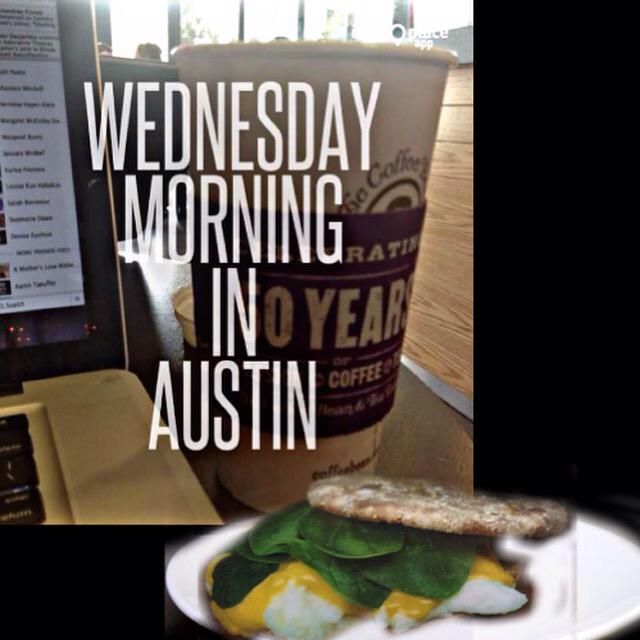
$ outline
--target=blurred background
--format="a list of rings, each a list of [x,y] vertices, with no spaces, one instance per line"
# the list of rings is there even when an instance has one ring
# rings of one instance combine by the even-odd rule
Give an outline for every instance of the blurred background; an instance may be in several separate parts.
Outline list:
[[[472,0],[450,0],[444,3],[425,0],[275,0],[268,2],[257,0],[96,0],[98,39],[111,46],[113,55],[120,57],[134,57],[140,42],[152,42],[160,47],[162,61],[168,61],[170,50],[181,44],[248,42],[267,42],[276,38],[286,38],[290,40],[356,40],[364,42],[392,42],[391,25],[400,24],[422,33],[449,30],[447,41],[437,43],[470,54],[470,35],[473,21]]]

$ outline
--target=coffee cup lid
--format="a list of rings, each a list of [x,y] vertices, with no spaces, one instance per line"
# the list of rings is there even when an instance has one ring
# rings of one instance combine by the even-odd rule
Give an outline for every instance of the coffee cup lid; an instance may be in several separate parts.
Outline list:
[[[454,51],[438,47],[427,49],[420,49],[408,44],[397,45],[390,43],[327,42],[304,42],[276,41],[267,43],[244,43],[181,45],[172,54],[173,60],[184,56],[203,55],[209,57],[232,58],[246,56],[261,59],[265,56],[276,57],[304,57],[362,58],[389,61],[405,60],[413,62],[433,64],[443,64],[454,68],[458,62],[458,56]]]

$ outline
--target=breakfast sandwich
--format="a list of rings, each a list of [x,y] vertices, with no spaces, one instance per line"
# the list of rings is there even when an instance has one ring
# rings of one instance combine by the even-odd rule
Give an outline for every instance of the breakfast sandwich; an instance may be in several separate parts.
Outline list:
[[[309,488],[307,499],[263,518],[235,548],[212,559],[206,570],[206,583],[213,615],[230,635],[250,637],[264,631],[286,640],[321,640],[355,619],[371,614],[393,631],[401,632],[423,622],[453,614],[502,615],[517,611],[527,603],[527,596],[518,587],[518,567],[502,563],[495,554],[493,543],[498,536],[509,535],[542,538],[562,533],[569,525],[568,512],[554,501],[523,498],[502,498],[476,494],[472,496],[452,491],[423,480],[386,479],[378,476],[350,475],[316,482]]]

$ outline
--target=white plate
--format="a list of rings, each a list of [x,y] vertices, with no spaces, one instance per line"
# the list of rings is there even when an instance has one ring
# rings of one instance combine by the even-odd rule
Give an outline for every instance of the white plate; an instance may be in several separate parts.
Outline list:
[[[572,530],[563,536],[542,543],[507,539],[501,543],[501,553],[524,558],[527,564],[526,573],[534,588],[533,602],[526,612],[483,620],[459,617],[433,621],[400,635],[391,635],[373,620],[359,621],[336,636],[334,640],[380,640],[392,638],[406,640],[515,640],[594,640],[605,638],[640,619],[640,545],[632,535],[604,521],[579,515]],[[187,544],[174,555],[167,568],[166,581],[168,592],[178,608],[187,616],[207,629],[218,630],[217,624],[210,613],[203,581],[203,573],[207,563],[215,555],[229,548],[256,523],[256,518],[244,522],[222,527]]]

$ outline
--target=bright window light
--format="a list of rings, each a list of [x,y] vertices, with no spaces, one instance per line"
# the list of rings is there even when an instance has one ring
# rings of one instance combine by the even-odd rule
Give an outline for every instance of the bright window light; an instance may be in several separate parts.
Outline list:
[[[394,4],[393,0],[376,0],[374,3],[369,0],[351,0],[350,4],[353,17],[353,38],[358,41],[365,42],[386,42],[390,40],[391,28],[393,21]]]
[[[110,0],[113,55],[123,57],[134,57],[136,49],[139,44],[148,42],[158,45],[162,51],[162,59],[168,61],[168,0]]]
[[[310,40],[328,39],[335,40],[351,39],[364,42],[392,42],[391,32],[396,4],[395,0],[305,0],[305,39]],[[430,31],[462,27],[472,24],[473,17],[472,0],[409,0],[407,8],[409,15],[413,15],[415,28],[420,31]]]
[[[245,0],[244,39],[248,42],[253,41],[268,42],[278,37],[282,37],[292,40],[297,40],[298,32],[298,0]]]
[[[181,30],[181,42],[187,44],[194,44],[229,43],[238,40],[239,26],[239,14],[240,0],[180,0]]]
[[[332,39],[342,40],[346,39],[347,35],[349,15],[348,2],[344,0],[306,0],[305,5],[305,22],[304,39],[309,40]]]

